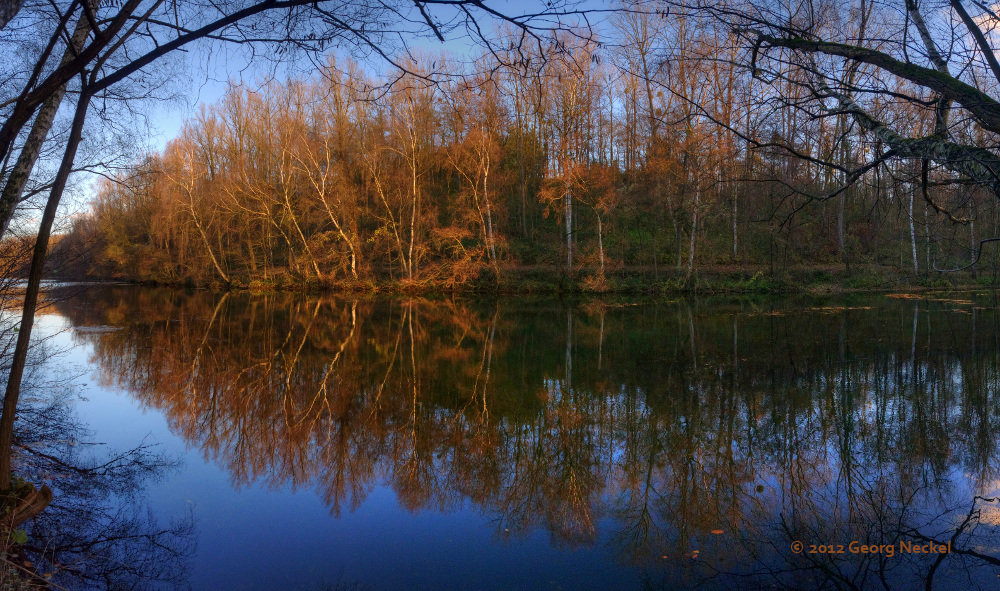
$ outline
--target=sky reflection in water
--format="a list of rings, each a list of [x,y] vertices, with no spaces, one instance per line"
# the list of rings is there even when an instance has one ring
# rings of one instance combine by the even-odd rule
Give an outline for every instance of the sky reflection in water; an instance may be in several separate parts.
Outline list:
[[[99,440],[126,449],[146,438],[185,458],[182,471],[148,487],[149,502],[164,519],[194,509],[198,531],[190,582],[195,589],[228,588],[512,589],[663,588],[707,582],[708,588],[913,588],[931,576],[936,588],[992,587],[998,581],[997,504],[974,497],[997,495],[998,317],[993,296],[968,294],[907,299],[878,296],[823,302],[779,300],[565,303],[519,299],[494,301],[350,300],[286,294],[258,295],[95,287],[57,304],[46,329],[65,323],[74,329],[55,338],[74,346],[64,359],[91,369],[79,411]],[[937,556],[851,554],[847,544],[953,539],[953,554],[934,566]],[[794,554],[791,541],[846,546],[843,555]]]

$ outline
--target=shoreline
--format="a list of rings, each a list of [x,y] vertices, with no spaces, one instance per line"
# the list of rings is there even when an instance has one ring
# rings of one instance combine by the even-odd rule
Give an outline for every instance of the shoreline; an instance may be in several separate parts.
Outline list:
[[[639,296],[732,295],[823,295],[981,289],[1000,288],[1000,280],[990,269],[974,277],[968,272],[955,273],[939,272],[917,277],[903,275],[892,267],[857,266],[849,272],[841,266],[800,266],[777,272],[758,266],[717,265],[696,270],[689,274],[684,270],[671,269],[667,271],[647,268],[617,269],[603,275],[588,269],[575,270],[571,273],[556,267],[517,267],[503,270],[499,281],[491,274],[461,281],[433,278],[420,280],[372,279],[318,279],[282,274],[269,278],[234,277],[228,283],[220,280],[135,281],[119,278],[82,278],[78,281],[63,277],[46,278],[48,284],[140,285],[221,291],[247,291],[252,293],[291,292],[361,294],[435,295],[635,295]]]

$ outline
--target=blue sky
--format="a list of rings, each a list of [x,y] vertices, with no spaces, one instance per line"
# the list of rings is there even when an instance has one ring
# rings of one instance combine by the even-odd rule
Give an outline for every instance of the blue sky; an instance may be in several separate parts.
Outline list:
[[[252,64],[250,57],[243,48],[216,44],[208,50],[200,49],[188,55],[188,70],[190,74],[190,86],[182,92],[185,100],[151,106],[150,120],[156,126],[150,138],[150,147],[160,151],[169,140],[177,135],[185,118],[195,115],[201,103],[210,104],[222,98],[229,81],[255,84],[264,77],[274,75],[280,79],[293,75],[302,75],[314,69],[306,57],[298,62],[284,65],[275,70],[274,64],[262,59]],[[433,37],[408,40],[408,46],[416,53],[430,55],[446,52],[458,58],[477,52],[476,44],[460,28],[447,34],[444,44]],[[486,2],[489,6],[506,14],[525,14],[540,10],[542,5],[541,1],[514,0]],[[383,70],[388,66],[379,56],[361,57],[362,65],[374,72]],[[602,10],[610,7],[611,3],[587,1],[578,3],[579,8]],[[455,12],[447,13],[447,7],[435,7],[432,13],[442,20]],[[498,23],[483,20],[483,32],[489,36],[496,28]],[[333,51],[338,57],[349,55],[349,51],[338,49]],[[599,25],[600,14],[592,19],[592,24]]]

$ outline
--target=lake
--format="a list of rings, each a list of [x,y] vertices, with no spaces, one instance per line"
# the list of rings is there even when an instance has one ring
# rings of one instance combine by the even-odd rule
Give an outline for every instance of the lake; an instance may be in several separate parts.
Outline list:
[[[119,586],[207,589],[600,589],[751,588],[829,589],[996,588],[1000,581],[1000,396],[1000,316],[993,292],[805,298],[629,300],[351,298],[91,286],[56,290],[37,327],[41,342],[25,416],[42,432],[24,438],[23,471],[56,487],[56,509],[29,527],[38,568],[67,588]],[[62,451],[89,468],[84,472],[31,462]]]

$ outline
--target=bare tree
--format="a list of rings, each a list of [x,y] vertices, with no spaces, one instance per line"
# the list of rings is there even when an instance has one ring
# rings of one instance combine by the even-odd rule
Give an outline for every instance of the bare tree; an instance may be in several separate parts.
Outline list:
[[[696,1],[684,3],[705,25],[732,31],[742,50],[737,60],[744,69],[771,89],[762,99],[819,119],[847,117],[865,145],[851,152],[862,157],[859,162],[790,150],[794,156],[837,171],[843,181],[820,197],[836,196],[890,158],[916,159],[937,165],[948,183],[975,183],[1000,196],[1000,158],[995,135],[1000,132],[1000,68],[987,35],[1000,23],[1000,17],[985,5],[975,4],[971,15],[961,0],[931,2],[910,0],[879,6],[865,0],[844,4],[802,0],[786,4],[750,0],[718,3]],[[933,120],[933,133],[915,136],[912,120],[898,116],[905,107]],[[984,132],[983,142],[967,142],[961,129],[968,124]],[[928,204],[938,212],[957,218],[955,208],[929,199]],[[881,22],[879,31],[866,30],[867,22]]]
[[[520,16],[508,16],[477,1],[441,2],[316,2],[311,0],[223,1],[208,0],[173,4],[162,0],[126,0],[120,3],[91,4],[88,0],[34,6],[32,11],[6,11],[21,18],[48,19],[50,36],[36,62],[23,70],[8,87],[17,89],[0,100],[0,160],[7,162],[18,151],[30,150],[30,144],[18,145],[26,127],[45,105],[73,83],[77,101],[68,139],[39,224],[17,345],[7,383],[0,425],[0,491],[10,489],[10,450],[16,406],[52,224],[75,160],[93,99],[115,101],[118,84],[137,75],[148,74],[150,67],[178,50],[198,41],[230,42],[255,46],[273,45],[284,52],[317,55],[333,45],[344,45],[389,59],[415,35],[434,35],[443,41],[444,35],[462,29],[485,41],[479,19],[501,19],[521,31],[520,41],[541,40],[540,30],[561,28],[561,17],[580,13],[563,3],[549,4],[544,10]],[[0,201],[0,219],[5,225],[12,215],[21,191],[5,190]],[[448,4],[452,16],[442,20],[426,9],[437,4]],[[70,38],[63,55],[72,57],[57,64],[49,59]],[[78,48],[76,31],[70,23],[80,23],[79,29],[88,33]]]

